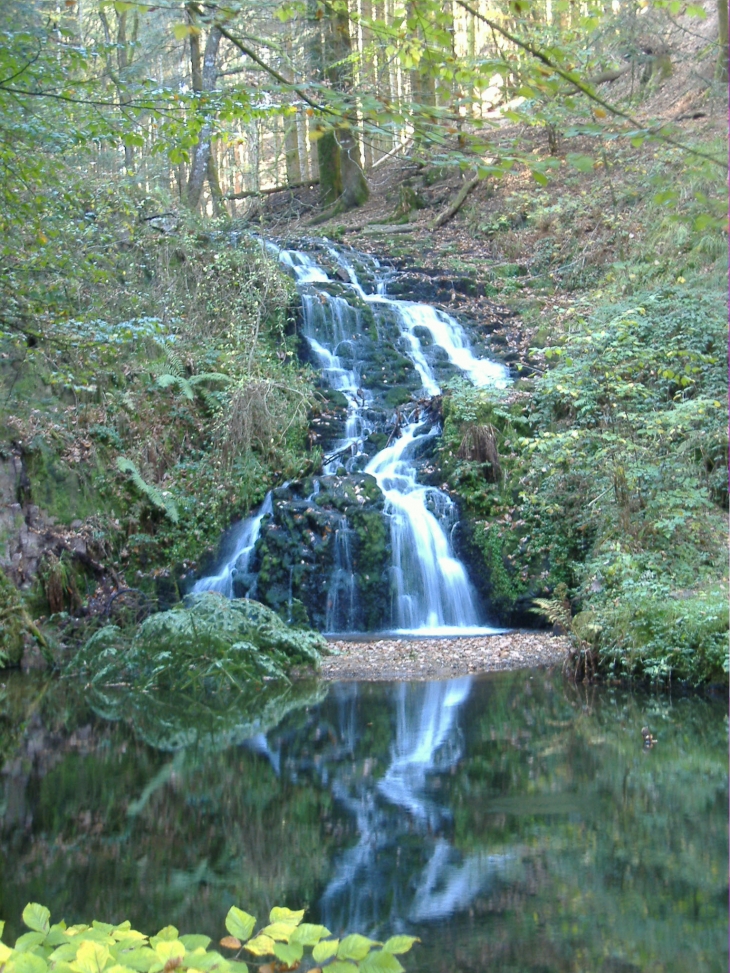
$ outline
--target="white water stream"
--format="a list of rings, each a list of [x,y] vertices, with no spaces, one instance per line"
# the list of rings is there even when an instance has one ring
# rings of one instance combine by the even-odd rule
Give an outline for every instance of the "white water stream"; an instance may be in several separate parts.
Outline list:
[[[361,364],[355,360],[353,342],[367,326],[360,306],[364,301],[376,313],[388,312],[399,328],[402,352],[412,363],[421,379],[423,395],[431,397],[441,392],[416,331],[424,328],[451,363],[478,387],[503,387],[509,382],[507,369],[501,364],[475,356],[459,323],[446,313],[428,305],[387,298],[387,277],[374,261],[376,294],[367,294],[346,254],[334,247],[326,248],[348,279],[342,286],[353,290],[353,303],[319,285],[335,283],[308,253],[280,249],[269,243],[265,245],[294,276],[302,298],[304,335],[328,385],[342,393],[348,404],[344,436],[333,445],[322,472],[333,475],[343,465],[348,472],[363,469],[374,476],[385,497],[385,511],[390,523],[392,555],[392,627],[400,632],[436,635],[488,634],[497,630],[479,625],[473,590],[463,565],[454,555],[449,535],[456,515],[454,504],[445,492],[419,484],[414,461],[425,440],[437,434],[437,430],[412,420],[402,428],[400,437],[367,462],[362,445],[372,431],[368,418],[374,396],[364,388]],[[199,580],[193,591],[216,590],[232,598],[234,573],[246,573],[264,515],[271,512],[270,495],[256,515],[243,523],[220,574]],[[345,524],[336,540],[336,565],[331,588],[331,603],[340,608],[346,602],[345,618],[356,618],[356,591],[350,561],[348,532]],[[336,624],[338,611],[328,612],[327,625]]]

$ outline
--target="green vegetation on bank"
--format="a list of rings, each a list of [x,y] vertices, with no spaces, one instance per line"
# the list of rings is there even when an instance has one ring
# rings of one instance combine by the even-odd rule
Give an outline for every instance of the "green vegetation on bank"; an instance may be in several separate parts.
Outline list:
[[[132,929],[130,921],[114,924],[97,921],[68,927],[64,921],[51,925],[49,909],[37,903],[29,903],[23,911],[23,920],[30,931],[20,936],[13,949],[0,942],[0,964],[5,973],[117,973],[169,973],[176,969],[198,973],[248,973],[249,968],[243,957],[258,963],[267,956],[272,970],[286,970],[298,967],[307,949],[313,960],[330,973],[401,973],[404,969],[397,956],[408,952],[417,941],[416,936],[396,935],[381,943],[356,933],[335,939],[325,926],[302,922],[305,912],[279,907],[271,909],[268,922],[255,933],[257,919],[234,905],[230,909],[224,921],[229,934],[219,941],[231,958],[208,948],[212,942],[209,936],[193,934],[182,935],[170,924],[152,937]],[[5,924],[0,921],[0,936]]]
[[[145,197],[137,191],[93,194],[90,188],[86,198],[77,200],[46,246],[57,253],[73,247],[77,262],[64,274],[63,291],[50,296],[55,284],[52,260],[37,272],[36,289],[45,282],[51,304],[32,323],[0,331],[0,375],[5,403],[0,428],[4,460],[17,460],[20,500],[34,504],[60,525],[90,519],[98,560],[137,587],[149,587],[156,576],[214,546],[231,519],[251,508],[274,482],[302,474],[312,468],[304,450],[308,415],[315,403],[310,372],[298,362],[293,296],[290,282],[258,242],[237,232],[231,224],[203,225],[191,218],[168,234],[144,217],[165,210],[168,200]],[[89,594],[92,580],[66,551],[57,567],[50,558],[34,603],[35,614],[73,608]],[[49,582],[61,589],[58,598],[48,597]]]
[[[582,193],[570,201],[553,194],[527,213],[522,234],[523,252],[544,215],[543,240],[554,239],[557,254],[534,269],[533,302],[544,310],[536,319],[518,281],[512,296],[523,303],[534,338],[523,380],[504,392],[476,391],[461,381],[453,382],[445,401],[445,435],[441,461],[472,523],[470,543],[485,566],[489,598],[502,615],[525,618],[536,596],[541,596],[542,614],[570,630],[580,656],[620,675],[641,674],[660,680],[726,680],[728,668],[727,552],[728,464],[726,258],[722,244],[723,187],[719,178],[699,177],[682,166],[674,153],[657,153],[649,165],[621,175],[617,189],[625,200],[617,216],[608,212],[596,246],[623,246],[622,259],[586,267],[582,276],[562,280],[559,269],[576,243],[562,219],[567,204],[572,222],[596,217],[597,200]],[[671,177],[678,179],[679,192],[660,194],[639,209],[626,203]],[[520,231],[514,231],[511,247],[519,246]],[[632,228],[643,238],[634,244]]]

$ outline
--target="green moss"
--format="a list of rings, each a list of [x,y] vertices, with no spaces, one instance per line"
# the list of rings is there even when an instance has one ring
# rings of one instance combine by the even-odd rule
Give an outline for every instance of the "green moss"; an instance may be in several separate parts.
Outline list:
[[[33,443],[33,448],[26,454],[25,464],[31,486],[31,500],[48,515],[57,519],[60,523],[68,524],[77,519],[83,520],[108,509],[108,504],[100,494],[95,491],[89,479],[71,468],[43,441],[38,440]]]

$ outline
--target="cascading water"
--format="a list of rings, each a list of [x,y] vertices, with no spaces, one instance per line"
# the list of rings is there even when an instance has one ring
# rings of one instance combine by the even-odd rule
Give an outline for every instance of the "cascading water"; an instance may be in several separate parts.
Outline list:
[[[337,266],[337,280],[333,280],[311,255],[264,244],[294,276],[302,299],[303,334],[326,385],[342,395],[347,405],[343,434],[332,444],[323,466],[323,475],[364,471],[374,477],[385,499],[384,511],[389,522],[392,556],[390,618],[384,611],[381,627],[422,634],[460,634],[495,631],[480,627],[475,596],[464,566],[454,554],[449,533],[455,522],[455,505],[444,491],[418,483],[418,457],[438,433],[437,427],[418,419],[418,409],[404,424],[399,418],[400,435],[373,456],[366,453],[363,445],[373,431],[375,409],[371,375],[366,375],[355,351],[371,319],[389,322],[395,329],[396,353],[421,383],[421,396],[432,397],[441,393],[432,358],[424,350],[428,344],[439,351],[440,356],[479,387],[507,385],[509,373],[501,364],[475,356],[460,324],[447,314],[428,305],[391,299],[386,295],[388,274],[367,257],[374,281],[363,286],[351,259],[339,249],[327,244],[324,249]],[[343,519],[335,533],[333,559],[325,624],[326,630],[352,631],[358,628],[357,579],[353,570],[347,522]],[[263,518],[272,511],[268,497],[269,510],[262,509],[239,530],[240,541],[219,575],[199,580],[194,591],[214,589],[231,597],[234,576],[245,576]]]
[[[224,551],[225,560],[219,574],[200,579],[193,587],[192,592],[215,591],[229,598],[234,598],[234,580],[239,576],[244,578],[249,574],[250,563],[264,518],[271,515],[273,510],[272,495],[268,493],[263,503],[255,515],[240,522],[229,535],[227,542],[228,552]],[[249,579],[249,591],[255,580]]]

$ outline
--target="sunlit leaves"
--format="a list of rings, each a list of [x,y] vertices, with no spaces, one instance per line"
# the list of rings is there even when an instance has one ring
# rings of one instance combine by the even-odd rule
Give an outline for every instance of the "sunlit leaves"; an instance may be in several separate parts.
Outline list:
[[[30,903],[24,908],[22,917],[25,923],[30,929],[45,934],[49,932],[50,926],[50,911],[45,907],[36,903]]]
[[[226,928],[231,935],[243,941],[247,940],[251,935],[255,926],[256,920],[253,916],[234,906],[232,906],[227,915],[225,922]]]

